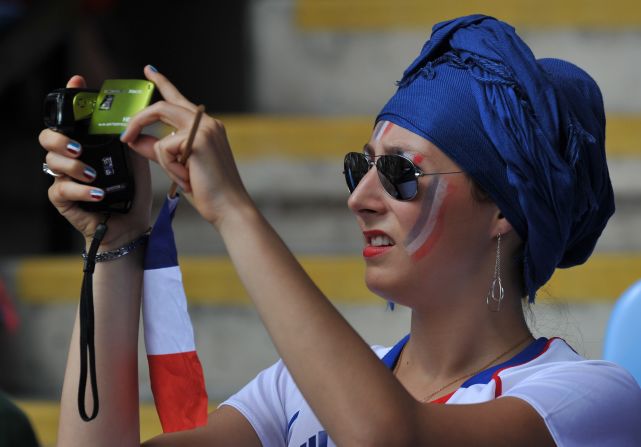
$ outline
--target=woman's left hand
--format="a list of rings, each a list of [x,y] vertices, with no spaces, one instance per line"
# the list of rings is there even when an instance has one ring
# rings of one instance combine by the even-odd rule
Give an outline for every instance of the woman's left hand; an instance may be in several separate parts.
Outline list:
[[[155,84],[164,98],[145,109],[132,118],[126,131],[120,138],[136,152],[151,160],[156,161],[183,190],[188,199],[205,219],[216,227],[220,226],[222,219],[232,211],[245,205],[254,206],[240,178],[227,138],[223,124],[210,116],[203,114],[193,142],[191,155],[184,166],[179,160],[184,151],[187,140],[197,112],[197,106],[186,99],[166,77],[146,66],[144,75]],[[175,133],[159,140],[139,133],[144,127],[157,121],[161,121],[175,128]]]

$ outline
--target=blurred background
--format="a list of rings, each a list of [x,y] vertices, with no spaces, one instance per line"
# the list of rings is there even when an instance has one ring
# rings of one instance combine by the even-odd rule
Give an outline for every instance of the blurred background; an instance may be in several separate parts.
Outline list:
[[[369,136],[374,116],[395,89],[394,83],[421,48],[435,22],[480,11],[513,24],[538,57],[558,57],[574,62],[590,73],[602,87],[608,116],[607,150],[618,209],[599,242],[595,254],[585,266],[556,273],[528,314],[533,331],[539,335],[564,337],[585,357],[601,357],[604,331],[614,301],[641,273],[641,3],[634,0],[516,0],[439,2],[431,0],[254,0],[173,2],[105,0],[0,0],[0,181],[2,217],[0,221],[0,386],[29,416],[42,446],[55,443],[58,405],[67,349],[80,288],[81,240],[46,200],[51,179],[40,171],[45,154],[36,141],[42,126],[42,100],[47,92],[63,86],[72,74],[83,74],[94,88],[109,78],[141,78],[144,65],[153,63],[193,102],[205,104],[207,112],[223,119],[245,183],[262,210],[327,294],[369,343],[390,345],[407,332],[408,313],[402,309],[391,312],[364,288],[360,235],[346,206],[347,192],[341,172],[344,152],[360,149]],[[227,397],[276,359],[275,351],[226,259],[221,241],[184,202],[179,208],[174,226],[197,340],[212,405]],[[144,348],[141,344],[140,369],[143,439],[160,431],[151,400]],[[170,182],[154,167],[155,206],[159,206]]]

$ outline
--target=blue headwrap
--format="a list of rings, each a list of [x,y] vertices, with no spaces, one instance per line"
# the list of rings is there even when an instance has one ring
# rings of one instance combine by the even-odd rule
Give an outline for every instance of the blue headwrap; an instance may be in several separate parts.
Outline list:
[[[585,262],[592,252],[597,240],[614,210],[614,199],[605,156],[605,117],[601,93],[594,80],[581,69],[565,61],[553,59],[537,59],[511,26],[487,16],[473,15],[437,24],[418,57],[404,72],[397,91],[377,117],[377,121],[388,120],[431,141],[475,180],[490,196],[524,242],[523,259],[525,290],[532,302],[537,290],[551,277],[556,267],[569,267]]]

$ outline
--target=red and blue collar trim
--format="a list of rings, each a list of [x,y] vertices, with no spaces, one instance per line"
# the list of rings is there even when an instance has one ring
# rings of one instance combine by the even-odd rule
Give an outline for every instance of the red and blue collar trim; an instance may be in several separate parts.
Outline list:
[[[550,340],[544,337],[541,337],[531,343],[519,353],[507,361],[487,369],[475,375],[463,383],[459,388],[466,388],[478,384],[487,384],[492,381],[496,373],[507,368],[527,363],[533,360],[546,351],[549,346]],[[394,368],[402,350],[411,336],[408,334],[391,348],[388,352],[382,359],[383,363],[390,369]]]

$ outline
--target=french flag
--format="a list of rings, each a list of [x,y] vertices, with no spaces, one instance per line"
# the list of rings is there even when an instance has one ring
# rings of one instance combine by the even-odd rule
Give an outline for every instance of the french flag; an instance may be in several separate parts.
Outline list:
[[[196,353],[194,335],[187,307],[187,302],[178,261],[173,231],[171,225],[179,197],[167,198],[154,225],[147,245],[144,268],[143,305],[143,320],[145,341],[153,396],[164,433],[192,429],[207,424],[208,401],[201,364]]]

